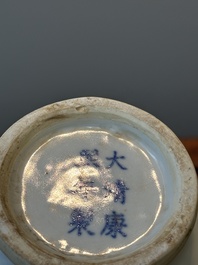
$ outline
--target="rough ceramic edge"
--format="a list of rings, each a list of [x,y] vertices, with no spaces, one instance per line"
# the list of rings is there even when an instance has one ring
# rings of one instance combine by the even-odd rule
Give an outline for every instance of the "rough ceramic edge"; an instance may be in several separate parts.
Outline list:
[[[25,134],[31,131],[32,128],[47,120],[62,118],[71,113],[87,113],[91,111],[105,112],[118,115],[129,120],[136,120],[137,124],[147,132],[152,134],[156,139],[168,147],[170,153],[174,158],[176,162],[178,171],[181,176],[183,183],[183,197],[180,199],[178,212],[174,216],[174,217],[160,236],[154,242],[143,248],[137,251],[132,255],[120,260],[115,260],[104,262],[95,263],[93,264],[108,264],[112,263],[116,265],[130,264],[139,265],[166,264],[179,250],[181,246],[188,237],[193,227],[196,215],[197,201],[197,180],[195,171],[191,160],[186,150],[174,133],[165,125],[153,116],[133,106],[117,101],[108,99],[91,97],[86,97],[67,100],[48,105],[33,112],[27,115],[14,124],[4,133],[0,139],[0,168],[3,167],[4,160],[7,154],[13,145],[19,146]],[[0,191],[0,247],[10,258],[15,264],[20,265],[38,264],[43,265],[63,265],[67,264],[74,265],[85,265],[93,263],[77,262],[71,260],[51,255],[38,249],[34,248],[24,239],[16,227],[9,220],[4,210],[4,203],[2,200],[2,188]],[[3,173],[1,172],[0,180]]]

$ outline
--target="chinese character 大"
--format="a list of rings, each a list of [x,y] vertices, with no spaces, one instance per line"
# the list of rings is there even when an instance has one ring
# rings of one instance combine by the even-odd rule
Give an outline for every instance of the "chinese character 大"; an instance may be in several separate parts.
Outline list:
[[[117,151],[113,151],[113,157],[106,157],[106,159],[111,161],[111,163],[106,167],[109,168],[110,168],[114,166],[115,163],[119,168],[123,170],[127,170],[127,168],[121,164],[118,160],[123,159],[125,159],[125,156],[117,156]]]

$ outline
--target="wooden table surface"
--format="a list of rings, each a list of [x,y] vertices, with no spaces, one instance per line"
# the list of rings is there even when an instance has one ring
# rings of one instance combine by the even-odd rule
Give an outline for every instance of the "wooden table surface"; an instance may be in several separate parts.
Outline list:
[[[195,168],[198,174],[198,138],[182,138],[180,139],[187,150],[194,164]]]

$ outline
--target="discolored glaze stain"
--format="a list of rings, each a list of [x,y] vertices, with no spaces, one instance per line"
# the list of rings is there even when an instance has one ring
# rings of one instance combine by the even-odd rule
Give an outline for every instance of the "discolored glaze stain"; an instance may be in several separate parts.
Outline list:
[[[50,117],[45,120],[46,122],[54,120],[65,119],[69,118],[71,116],[67,115],[56,115],[51,117]]]

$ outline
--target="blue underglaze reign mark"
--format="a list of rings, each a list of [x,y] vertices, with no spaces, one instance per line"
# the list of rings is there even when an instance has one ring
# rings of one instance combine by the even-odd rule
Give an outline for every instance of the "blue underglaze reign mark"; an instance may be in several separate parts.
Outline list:
[[[107,183],[104,188],[109,193],[113,194],[114,198],[114,202],[118,202],[118,200],[121,204],[125,204],[126,200],[126,194],[125,194],[128,189],[129,191],[129,188],[128,188],[123,180],[116,180],[116,182],[112,185],[111,183]]]
[[[127,170],[127,168],[120,164],[121,163],[117,160],[121,159],[125,159],[125,156],[117,156],[117,151],[113,151],[114,155],[113,153],[113,157],[106,157],[107,160],[111,160],[111,162],[109,166],[106,167],[109,168],[113,167],[114,164],[116,164],[123,170]]]
[[[93,212],[94,211],[90,210],[87,212],[84,211],[78,208],[75,208],[71,214],[71,217],[72,221],[68,224],[73,227],[72,229],[68,231],[68,233],[72,233],[73,231],[77,230],[77,235],[80,236],[82,235],[82,230],[86,231],[90,236],[93,236],[95,233],[89,230],[87,230],[87,225],[88,227],[93,220]]]
[[[101,167],[100,166],[98,162],[98,157],[99,151],[96,149],[92,150],[85,149],[81,150],[80,155],[80,156],[84,158],[85,158],[86,161],[82,164],[76,164],[74,165],[78,167],[83,166],[87,166],[85,165],[93,166],[97,168]]]
[[[124,214],[117,214],[116,211],[112,211],[112,214],[106,215],[105,218],[105,222],[106,222],[104,227],[101,232],[101,235],[105,234],[107,236],[111,236],[112,238],[116,238],[118,233],[125,237],[128,235],[121,230],[125,227],[127,227],[127,223],[126,225],[125,220]]]

